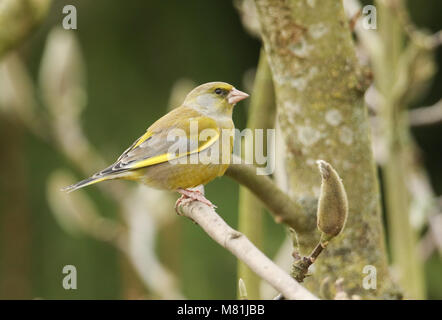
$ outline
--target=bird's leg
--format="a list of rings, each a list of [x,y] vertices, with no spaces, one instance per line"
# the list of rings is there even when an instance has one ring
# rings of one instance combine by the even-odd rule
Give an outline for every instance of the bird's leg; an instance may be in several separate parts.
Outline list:
[[[176,190],[182,195],[176,202],[175,208],[178,214],[178,206],[183,205],[184,205],[193,201],[199,201],[207,205],[212,208],[216,208],[216,206],[209,201],[200,190],[184,189],[180,188]]]

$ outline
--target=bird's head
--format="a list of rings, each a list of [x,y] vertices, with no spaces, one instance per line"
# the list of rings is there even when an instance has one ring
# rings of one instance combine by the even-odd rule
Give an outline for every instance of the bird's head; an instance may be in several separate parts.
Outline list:
[[[186,97],[184,103],[185,106],[191,107],[196,109],[202,113],[210,116],[223,115],[231,115],[233,107],[236,103],[248,97],[248,94],[238,90],[228,83],[222,82],[211,82],[199,86],[192,90]]]

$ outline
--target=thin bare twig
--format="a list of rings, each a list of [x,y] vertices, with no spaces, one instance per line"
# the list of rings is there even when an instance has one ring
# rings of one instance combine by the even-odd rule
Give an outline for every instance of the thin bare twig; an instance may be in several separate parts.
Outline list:
[[[308,270],[311,265],[315,262],[318,257],[328,244],[328,242],[324,242],[320,241],[312,251],[309,256],[305,257],[301,257],[294,253],[295,261],[293,264],[292,275],[298,282],[302,282],[308,274]]]

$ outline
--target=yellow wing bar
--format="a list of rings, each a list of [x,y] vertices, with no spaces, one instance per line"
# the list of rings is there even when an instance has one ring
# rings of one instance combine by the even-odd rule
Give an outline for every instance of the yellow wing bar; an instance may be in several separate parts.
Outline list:
[[[170,153],[166,153],[143,160],[135,162],[126,166],[125,169],[136,169],[153,165],[161,163],[186,156],[192,154],[200,152],[208,148],[212,145],[219,139],[220,133],[218,127],[216,130],[216,134],[203,144],[196,149],[197,150],[192,150],[182,154],[177,155]],[[137,141],[136,147],[139,143]],[[144,142],[148,137],[143,140]]]

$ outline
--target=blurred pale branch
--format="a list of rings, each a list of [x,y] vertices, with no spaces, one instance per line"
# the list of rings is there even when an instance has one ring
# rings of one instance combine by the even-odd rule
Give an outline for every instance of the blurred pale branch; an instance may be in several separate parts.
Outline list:
[[[55,171],[49,179],[47,196],[49,204],[61,226],[66,230],[76,234],[82,232],[101,241],[109,242],[130,258],[131,262],[148,289],[156,296],[172,299],[182,299],[183,297],[177,290],[175,277],[161,265],[155,255],[156,220],[155,215],[165,215],[173,209],[170,199],[165,199],[162,192],[146,192],[143,188],[139,188],[130,193],[124,203],[127,227],[115,221],[105,218],[98,212],[93,203],[86,195],[84,191],[77,192],[70,194],[60,193],[60,188],[70,184],[75,181],[72,177],[61,171]]]
[[[356,34],[359,40],[358,45],[361,45],[365,51],[369,54],[370,57],[374,57],[379,58],[381,54],[381,48],[382,44],[379,36],[375,30],[367,30],[363,27],[362,20],[360,18],[352,22],[353,29]],[[344,0],[343,3],[347,18],[350,20],[356,16],[361,17],[357,14],[362,11],[362,6],[358,0]]]
[[[419,259],[410,259],[410,255],[415,257],[417,237],[438,210],[435,200],[436,196],[425,168],[421,162],[419,149],[411,134],[409,126],[419,126],[437,124],[442,121],[442,109],[439,102],[433,106],[407,110],[408,105],[426,91],[436,70],[434,59],[434,49],[441,44],[441,31],[431,34],[416,27],[410,18],[405,2],[401,0],[378,0],[377,5],[380,24],[378,32],[363,29],[361,21],[357,22],[355,30],[357,37],[362,46],[368,49],[376,83],[366,94],[366,101],[374,112],[372,119],[374,137],[373,148],[384,173],[386,188],[387,217],[389,218],[390,240],[392,247],[393,261],[402,283],[408,293],[415,297],[423,297],[422,270]],[[426,258],[435,247],[430,231],[420,243],[419,251],[423,252],[422,256]],[[360,9],[360,4],[355,0],[345,0],[348,11]],[[377,37],[377,42],[371,39]],[[375,43],[376,49],[372,48]]]
[[[439,255],[442,256],[442,212],[440,211],[439,210],[439,214],[435,215],[430,218],[430,222],[429,224],[430,228],[430,232],[434,240],[435,245],[435,249],[437,249]]]
[[[98,210],[92,200],[83,192],[79,192],[68,196],[64,193],[60,194],[60,188],[74,181],[74,177],[61,170],[55,170],[48,179],[47,188],[47,192],[48,202],[58,222],[63,229],[74,235],[81,233],[87,234],[101,241],[108,242],[121,250],[127,247],[126,231],[124,226],[119,223],[107,218],[105,218],[98,213]]]
[[[439,100],[437,103],[431,106],[420,107],[416,109],[413,109],[408,112],[409,121],[411,126],[421,126],[441,124],[442,122],[442,100]]]
[[[234,4],[240,16],[243,25],[245,29],[251,36],[255,37],[260,38],[260,26],[259,21],[257,15],[257,11],[256,6],[253,0],[234,0]]]
[[[429,222],[429,219],[434,215],[441,211],[437,201],[437,197],[432,185],[429,174],[422,163],[421,153],[417,144],[414,139],[410,136],[408,143],[404,148],[404,162],[407,167],[406,178],[406,186],[411,196],[411,200],[409,206],[410,224],[417,233],[421,233],[425,228]]]
[[[46,119],[41,114],[37,114],[37,104],[34,91],[34,85],[24,65],[16,53],[10,53],[0,64],[0,111],[15,119],[27,127],[31,132],[45,141],[49,142],[51,138],[47,130],[47,126]]]
[[[410,126],[415,127],[429,126],[434,125],[438,125],[442,123],[442,100],[438,100],[434,105],[426,106],[422,106],[415,109],[404,110],[403,112],[406,114]],[[365,99],[370,112],[373,118],[371,119],[375,126],[379,125],[379,121],[378,117],[379,113],[379,106],[382,102],[383,98],[374,87],[375,86],[370,86],[365,95]]]
[[[435,72],[435,66],[433,52],[435,48],[435,43],[432,38],[426,35],[413,26],[408,15],[405,1],[378,1],[378,11],[384,22],[380,26],[380,33],[383,39],[383,59],[373,59],[377,90],[382,97],[379,106],[379,115],[381,131],[386,147],[386,153],[385,162],[382,168],[385,182],[387,215],[393,264],[401,284],[404,288],[407,295],[416,298],[425,298],[425,289],[422,259],[410,259],[410,256],[419,256],[417,243],[420,230],[432,214],[431,206],[420,205],[425,197],[430,205],[434,193],[418,156],[419,152],[410,131],[407,115],[407,109],[411,100],[422,95]],[[412,41],[406,42],[407,37]]]
[[[84,133],[80,123],[81,113],[86,104],[85,77],[80,49],[73,33],[55,29],[49,34],[41,65],[39,82],[45,109],[38,110],[34,84],[30,79],[27,70],[16,55],[10,55],[0,66],[0,109],[8,115],[12,115],[33,133],[55,146],[85,175],[89,175],[93,170],[103,168],[106,162],[91,144]],[[63,227],[70,231],[79,230],[97,239],[111,243],[123,252],[132,264],[146,287],[155,296],[162,298],[184,298],[177,287],[175,277],[161,265],[155,253],[156,226],[163,226],[170,214],[159,214],[168,208],[172,212],[172,197],[147,189],[132,189],[118,183],[100,186],[102,190],[110,195],[118,204],[127,227],[108,219],[102,218],[101,214],[97,213],[91,201],[86,198],[83,192],[67,195],[60,192],[60,188],[73,182],[73,179],[63,179],[64,185],[56,183],[63,176],[58,174],[48,181],[48,198],[54,214]],[[69,200],[71,196],[75,201]]]
[[[179,213],[190,219],[197,224],[214,240],[219,244],[228,250],[258,275],[269,283],[280,292],[288,299],[303,300],[305,299],[314,300],[318,299],[315,296],[299,284],[285,272],[275,264],[260,251],[241,233],[228,226],[222,218],[213,209],[202,203],[197,201],[192,202],[178,207]]]
[[[438,46],[442,44],[442,29],[433,34],[423,31],[416,27],[411,18],[405,6],[402,2],[402,0],[383,0],[383,4],[387,6],[397,16],[400,23],[404,31],[409,38],[417,45],[421,47],[429,50],[433,50]]]
[[[62,29],[55,28],[48,35],[45,48],[40,66],[39,79],[39,88],[48,116],[46,129],[50,132],[58,147],[68,159],[86,175],[105,166],[105,162],[98,152],[90,143],[82,129],[80,119],[87,102],[84,64],[79,45],[75,36],[71,33]],[[111,191],[114,198],[120,197],[120,193]]]
[[[128,254],[132,263],[144,282],[150,290],[160,297],[171,299],[183,299],[185,298],[178,288],[179,279],[166,268],[162,264],[156,254],[156,238],[159,230],[158,229],[162,227],[169,231],[169,224],[165,225],[166,221],[170,220],[173,210],[173,201],[171,195],[162,191],[152,189],[142,186],[138,186],[129,196],[126,200],[124,206],[126,208],[124,212],[125,218],[128,225]]]
[[[35,28],[44,19],[53,0],[2,0],[0,3],[0,60],[5,54],[5,53],[21,43]]]
[[[426,260],[436,251],[439,256],[442,257],[442,209],[438,214],[434,215],[429,218],[429,228],[428,230],[421,240],[419,244],[419,251],[421,255],[422,259]]]

